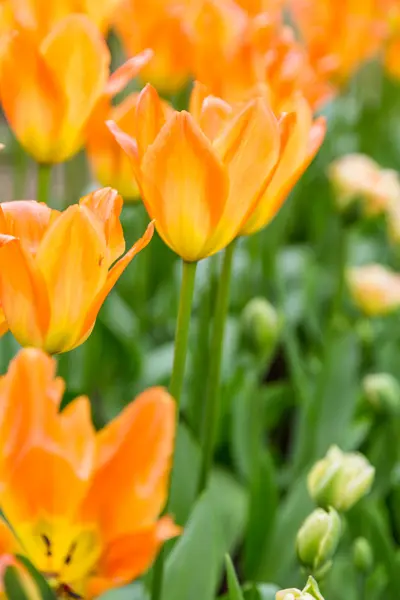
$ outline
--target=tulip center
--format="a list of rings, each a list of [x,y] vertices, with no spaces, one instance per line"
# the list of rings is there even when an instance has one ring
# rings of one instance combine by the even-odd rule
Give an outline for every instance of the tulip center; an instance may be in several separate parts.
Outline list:
[[[27,555],[38,570],[40,570],[56,593],[58,597],[63,598],[77,599],[84,598],[86,584],[90,576],[94,574],[101,552],[101,545],[99,537],[95,528],[75,525],[62,520],[40,521],[37,524],[19,528],[18,532],[21,543]]]

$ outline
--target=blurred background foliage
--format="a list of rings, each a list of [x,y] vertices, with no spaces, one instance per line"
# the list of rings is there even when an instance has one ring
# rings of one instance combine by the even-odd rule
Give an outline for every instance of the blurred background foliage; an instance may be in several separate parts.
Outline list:
[[[374,220],[346,219],[338,213],[327,175],[328,165],[337,157],[350,152],[366,152],[383,167],[400,169],[400,85],[387,79],[378,64],[371,63],[362,68],[339,97],[323,109],[328,119],[328,134],[320,152],[270,227],[254,236],[241,239],[235,261],[223,365],[223,411],[220,417],[217,458],[210,488],[194,503],[200,454],[198,440],[209,344],[208,334],[221,256],[199,264],[192,323],[189,362],[172,484],[171,511],[185,530],[181,538],[168,545],[164,600],[210,600],[226,593],[224,554],[230,552],[247,600],[272,600],[280,587],[303,587],[305,578],[295,558],[295,538],[300,525],[314,507],[306,488],[306,476],[312,464],[335,442],[343,450],[361,450],[377,469],[373,492],[346,514],[344,535],[332,569],[320,587],[326,600],[398,600],[400,585],[400,414],[397,395],[389,408],[368,404],[361,384],[365,375],[380,371],[400,377],[400,324],[397,313],[385,318],[365,319],[351,302],[343,277],[343,267],[379,261],[397,271],[400,267],[399,249],[388,244],[382,217]],[[128,268],[102,308],[95,330],[84,345],[58,358],[60,374],[67,380],[66,402],[80,394],[90,395],[96,426],[102,426],[141,390],[150,385],[168,385],[171,370],[180,273],[177,257],[155,236],[149,247]],[[54,207],[73,202],[96,184],[91,181],[83,154],[56,170],[51,200]],[[2,156],[3,199],[34,196],[30,176],[24,190],[17,175],[13,187],[5,174],[10,164],[18,162],[20,173],[33,168],[5,127],[0,137],[7,147]],[[277,340],[258,340],[259,328],[245,309],[251,298],[265,298],[278,310]],[[148,219],[142,204],[126,204],[122,216],[127,246],[140,236]],[[354,558],[354,542],[361,535],[370,542],[373,552],[372,563],[367,570],[358,568]],[[127,588],[107,594],[107,600],[146,600],[147,594],[144,582],[136,582]],[[18,345],[8,333],[0,344],[0,371],[4,372]],[[186,92],[173,99],[175,105],[185,106]],[[68,198],[63,197],[63,181],[68,181]]]

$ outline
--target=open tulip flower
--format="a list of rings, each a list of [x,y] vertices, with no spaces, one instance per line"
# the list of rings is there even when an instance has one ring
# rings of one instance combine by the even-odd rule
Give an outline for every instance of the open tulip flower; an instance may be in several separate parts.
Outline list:
[[[148,213],[155,219],[158,232],[168,246],[189,263],[211,255],[225,247],[240,233],[252,233],[265,226],[275,215],[288,193],[316,152],[324,137],[325,121],[320,119],[313,123],[311,110],[305,100],[300,97],[294,109],[280,123],[263,97],[255,98],[238,110],[216,97],[209,95],[201,84],[196,84],[191,97],[190,112],[174,112],[166,118],[156,91],[149,84],[141,93],[137,103],[137,128],[136,139],[132,138],[111,122],[109,127],[130,158]]]
[[[131,59],[109,77],[110,54],[106,42],[95,25],[84,15],[71,15],[58,22],[42,41],[35,40],[29,31],[22,29],[10,35],[3,50],[0,65],[0,91],[4,113],[11,128],[21,144],[39,163],[50,164],[64,161],[75,155],[84,144],[87,124],[97,104],[104,98],[112,97],[124,88],[128,81],[134,77],[151,55],[147,51]]]
[[[163,388],[151,388],[142,393],[102,430],[96,433],[91,421],[89,400],[85,397],[76,398],[60,414],[59,407],[64,387],[64,381],[55,376],[55,362],[40,349],[23,349],[10,364],[7,374],[0,381],[1,420],[0,427],[3,450],[0,461],[0,498],[1,508],[18,541],[19,549],[46,578],[58,597],[91,599],[109,589],[121,586],[144,573],[150,566],[163,542],[179,533],[179,529],[168,516],[157,519],[165,504],[175,429],[175,402]],[[15,552],[15,542],[10,541],[10,552]]]
[[[122,198],[111,187],[91,193],[61,213],[34,201],[18,201],[0,204],[0,302],[4,315],[0,330],[5,328],[4,319],[17,340],[23,346],[29,345],[44,349],[50,353],[57,353],[69,350],[83,343],[91,333],[99,310],[104,300],[126,267],[136,254],[148,244],[153,234],[153,224],[149,225],[144,235],[123,257],[125,242],[119,218],[122,207]]]

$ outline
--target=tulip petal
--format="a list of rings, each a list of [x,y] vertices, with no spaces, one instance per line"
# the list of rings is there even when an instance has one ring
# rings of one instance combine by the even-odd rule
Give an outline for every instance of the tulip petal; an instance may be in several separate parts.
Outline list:
[[[228,119],[232,116],[233,110],[229,104],[221,99],[214,96],[208,96],[204,101],[200,114],[199,123],[204,132],[210,140],[214,140],[221,132],[222,127],[227,123]]]
[[[38,246],[50,223],[53,220],[59,215],[58,211],[50,209],[47,205],[33,201],[14,201],[0,203],[0,233],[7,234],[19,238],[22,246],[33,256],[36,254]]]
[[[54,75],[38,52],[37,46],[28,36],[21,33],[15,33],[7,42],[2,50],[2,58],[0,62],[0,84],[2,104],[6,117],[14,133],[24,148],[40,162],[53,162],[54,141],[57,137],[60,123],[63,117],[66,103],[64,94]]]
[[[65,351],[71,348],[81,329],[93,300],[107,280],[108,251],[102,224],[90,209],[84,206],[75,205],[70,207],[54,222],[45,235],[39,247],[36,259],[37,264],[45,280],[52,309],[50,324],[45,343],[47,351],[53,353]]]
[[[141,165],[141,185],[144,203],[151,217],[156,219],[157,230],[166,243],[186,261],[195,261],[205,257],[210,253],[202,251],[219,221],[225,207],[229,184],[225,169],[215,154],[210,142],[196,124],[190,114],[184,111],[180,113],[174,113],[161,130],[154,143],[147,149]]]
[[[25,251],[18,239],[11,236],[0,234],[0,303],[10,329],[17,340],[22,345],[34,345],[40,347],[44,342],[50,318],[50,311],[49,302],[44,282],[30,255]]]
[[[123,254],[125,250],[125,241],[122,226],[120,222],[120,216],[123,205],[123,200],[116,190],[108,187],[93,192],[81,199],[79,204],[87,207],[97,216],[104,226],[104,232],[109,254],[108,267]]]
[[[91,418],[91,407],[89,399],[85,396],[81,396],[70,402],[60,415],[60,421],[63,438],[63,447],[65,448],[71,462],[74,466],[74,470],[81,479],[89,479],[94,465],[95,451],[96,446],[95,441],[95,432]]]
[[[75,151],[79,148],[82,130],[97,102],[103,93],[108,80],[110,56],[106,43],[95,25],[86,16],[74,14],[65,18],[56,25],[44,40],[41,47],[43,58],[64,92],[67,99],[67,106],[65,118],[63,122],[63,131],[59,134],[71,152]]]
[[[148,146],[153,143],[161,128],[165,122],[165,115],[162,103],[155,88],[148,83],[139,94],[136,105],[136,116],[135,121],[136,131],[135,136],[139,154],[142,159]]]
[[[96,518],[101,524],[104,540],[110,540],[135,531],[152,523],[161,511],[166,501],[175,430],[175,402],[163,388],[151,388],[144,392],[98,434],[98,463],[91,489],[85,502],[83,513],[88,515],[88,519],[94,513]],[[112,489],[113,503],[109,502],[110,489]],[[118,511],[114,510],[117,504]]]
[[[145,233],[132,247],[111,269],[108,273],[107,278],[103,286],[95,297],[88,312],[82,328],[78,337],[74,343],[74,347],[87,339],[91,332],[100,309],[104,301],[127,266],[138,253],[145,248],[152,238],[154,231],[154,224],[150,223]]]
[[[179,535],[180,530],[167,515],[155,523],[130,535],[124,535],[114,540],[109,544],[100,560],[99,570],[100,576],[95,576],[91,578],[88,585],[87,596],[91,598],[96,597],[108,590],[133,580],[146,572],[153,562],[162,544],[169,539]]]
[[[0,307],[0,337],[4,335],[8,330],[8,326],[7,321],[5,317],[4,313],[1,308],[1,305]]]
[[[144,66],[150,61],[154,54],[153,50],[149,49],[146,49],[128,60],[115,71],[110,77],[106,86],[105,93],[112,97],[122,91],[132,79],[136,77]]]
[[[139,169],[139,156],[137,144],[135,139],[120,129],[116,123],[111,120],[106,121],[106,125],[111,133],[114,137],[117,142],[124,151],[128,157],[132,166],[133,173],[137,176]]]
[[[279,157],[280,137],[278,123],[272,111],[262,99],[257,99],[246,106],[225,130],[220,137],[215,140],[214,147],[228,169],[230,181],[230,191],[220,223],[210,241],[210,246],[215,246],[215,251],[224,247],[237,235],[240,228],[259,200]]]

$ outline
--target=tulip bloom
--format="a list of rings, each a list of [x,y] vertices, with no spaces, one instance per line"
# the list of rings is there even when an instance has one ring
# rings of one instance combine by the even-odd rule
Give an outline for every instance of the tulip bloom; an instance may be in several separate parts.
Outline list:
[[[71,15],[58,23],[39,44],[27,30],[21,30],[11,35],[5,45],[0,64],[0,90],[3,109],[9,124],[22,146],[40,163],[50,164],[65,161],[74,155],[84,144],[87,124],[97,104],[105,98],[110,98],[119,92],[143,65],[143,56],[133,58],[109,77],[110,54],[106,43],[97,28],[87,17],[80,15]]]
[[[153,234],[153,225],[150,224],[144,236],[121,258],[117,260],[125,251],[125,243],[119,217],[122,207],[122,199],[113,189],[102,189],[82,198],[79,204],[70,206],[66,211],[60,213],[34,201],[18,201],[0,204],[0,302],[9,328],[19,343],[24,346],[29,345],[42,348],[51,353],[65,352],[83,343],[91,333],[98,313],[104,300],[126,267],[136,254],[148,244]]]
[[[96,433],[91,421],[89,400],[85,397],[77,398],[60,413],[59,408],[64,388],[64,381],[55,375],[55,361],[39,349],[23,349],[11,363],[7,373],[1,380],[0,393],[1,413],[0,428],[3,449],[0,461],[1,502],[3,511],[21,545],[21,551],[48,580],[58,597],[91,599],[109,589],[121,586],[144,573],[150,566],[163,542],[179,533],[179,529],[168,516],[158,519],[166,501],[175,430],[175,402],[163,388],[150,388],[143,393],[102,430]]]
[[[260,98],[251,101],[236,113],[228,103],[208,95],[201,85],[196,85],[192,94],[190,112],[173,112],[166,118],[156,90],[149,85],[142,90],[137,102],[137,129],[135,140],[112,123],[108,125],[118,141],[130,157],[147,211],[156,221],[157,231],[168,246],[186,261],[196,261],[211,255],[225,247],[234,239],[263,194],[279,158],[280,135],[278,122],[269,106]]]
[[[347,277],[350,293],[355,304],[368,316],[382,316],[397,310],[400,306],[400,275],[378,264],[372,264],[359,267],[355,267],[350,269]]]

